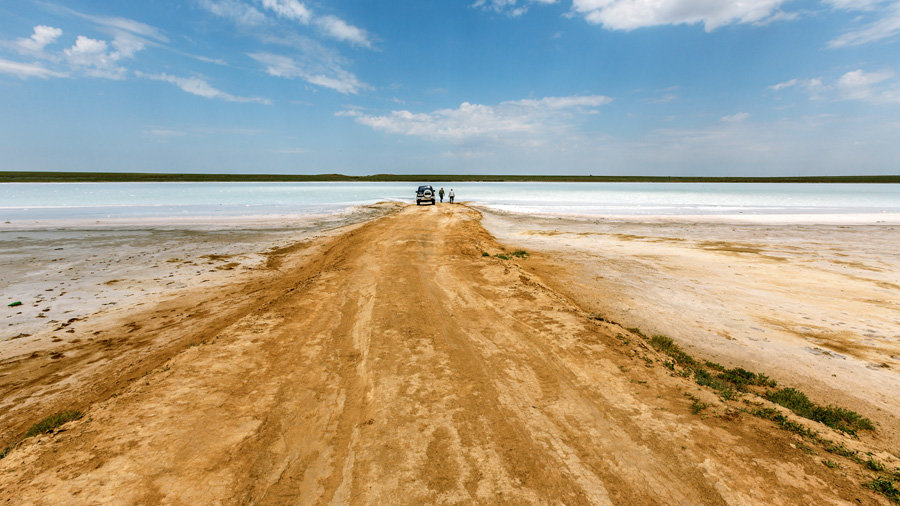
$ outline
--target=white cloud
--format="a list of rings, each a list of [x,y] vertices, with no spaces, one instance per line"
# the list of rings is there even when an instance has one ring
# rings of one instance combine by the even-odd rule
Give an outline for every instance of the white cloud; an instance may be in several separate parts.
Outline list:
[[[836,83],[837,90],[842,98],[846,100],[858,100],[880,102],[885,101],[890,102],[890,92],[887,97],[884,94],[885,90],[878,89],[878,85],[886,81],[892,77],[893,73],[888,71],[872,72],[867,72],[860,69],[845,73],[839,78]]]
[[[56,77],[65,77],[65,74],[59,73],[48,69],[38,64],[31,64],[11,61],[0,58],[0,73],[12,75],[23,79],[31,77],[43,78]]]
[[[190,58],[209,63],[220,65],[227,65],[223,60],[193,54],[165,45],[170,41],[159,28],[130,19],[120,17],[100,16],[83,13],[67,7],[43,2],[44,7],[50,11],[77,17],[88,20],[98,26],[100,30],[110,35],[113,39],[112,44],[122,57],[128,57],[147,46],[160,46],[171,52]],[[41,56],[53,59],[52,55],[43,54]]]
[[[367,84],[362,82],[353,74],[343,68],[343,61],[333,53],[311,41],[306,41],[304,51],[296,58],[264,52],[247,54],[252,58],[265,66],[265,70],[269,75],[291,79],[299,78],[315,85],[331,89],[343,94],[356,94],[360,91],[369,88]]]
[[[512,17],[517,17],[527,12],[530,4],[542,4],[546,5],[556,3],[557,0],[524,0],[520,2],[519,0],[476,0],[472,5],[473,7],[506,15]]]
[[[242,97],[229,94],[214,87],[202,78],[196,77],[180,77],[169,75],[164,73],[156,74],[149,74],[138,71],[134,74],[142,78],[170,83],[189,93],[206,98],[224,100],[230,102],[271,104],[269,100],[257,97]]]
[[[139,36],[144,37],[160,42],[168,42],[169,40],[160,30],[155,27],[127,18],[91,15],[80,12],[67,7],[59,6],[53,6],[53,10],[58,10],[68,14],[88,20],[103,28],[114,36],[124,32]]]
[[[608,29],[629,30],[645,27],[664,25],[693,24],[702,23],[707,31],[729,24],[761,22],[778,13],[778,7],[786,0],[746,0],[738,1],[716,0],[573,0],[573,11],[584,16],[588,22],[601,25]]]
[[[823,98],[829,87],[824,84],[821,78],[814,78],[804,79],[794,78],[787,81],[778,83],[770,86],[768,88],[777,92],[792,88],[798,88],[806,91],[811,100],[819,100]]]
[[[573,95],[575,96],[557,97],[547,97],[540,99],[526,99],[515,101],[507,101],[500,105],[516,105],[528,108],[540,109],[544,108],[549,109],[566,109],[582,107],[596,107],[610,103],[613,100],[609,97],[600,95]]]
[[[770,89],[777,91],[795,86],[800,82],[798,78],[795,78],[788,81],[783,82],[775,84],[776,85],[769,86],[769,90]]]
[[[54,6],[54,9],[93,21],[114,35],[111,41],[95,39],[81,35],[77,37],[73,45],[61,51],[47,51],[47,47],[57,41],[63,32],[61,29],[44,25],[35,26],[30,37],[17,39],[5,45],[14,49],[20,53],[33,56],[53,63],[54,71],[38,65],[19,64],[22,75],[48,77],[65,75],[63,69],[72,75],[83,75],[113,79],[123,79],[128,71],[119,64],[123,61],[131,58],[149,43],[156,44],[143,37],[147,35],[159,40],[166,40],[156,29],[147,25],[123,18],[100,17],[83,14],[64,7]]]
[[[657,104],[662,104],[671,102],[677,99],[678,95],[671,93],[666,93],[656,98],[649,100],[650,103]]]
[[[221,17],[232,20],[234,22],[241,25],[258,25],[263,23],[266,18],[264,14],[255,8],[237,0],[198,0],[200,6],[215,15]]]
[[[125,54],[115,51],[110,51],[106,41],[93,39],[83,36],[78,36],[75,44],[70,48],[63,51],[68,63],[74,67],[79,68],[86,74],[95,77],[100,77],[114,79],[123,79],[126,71],[123,67],[117,65],[117,61],[124,57],[130,57],[133,53]]]
[[[296,0],[261,0],[263,7],[274,12],[277,16],[300,22],[305,24],[310,22],[312,18],[312,12],[302,3]]]
[[[62,35],[63,31],[58,28],[43,25],[39,25],[34,27],[32,35],[28,38],[22,38],[18,39],[14,42],[14,46],[21,52],[26,53],[39,53],[43,51],[44,47],[56,41]]]
[[[273,23],[275,19],[282,19],[306,25],[312,25],[319,29],[325,36],[343,42],[369,48],[373,46],[372,37],[364,30],[348,23],[339,17],[332,15],[318,15],[304,3],[297,0],[256,0],[262,11],[253,6],[238,0],[198,0],[200,6],[218,16],[230,19],[240,25],[247,27],[261,26]],[[265,11],[273,14],[275,18],[267,18]],[[266,33],[270,38],[272,33]]]
[[[721,117],[721,122],[734,123],[744,122],[743,121],[750,117],[750,114],[745,112],[739,112],[732,115],[728,115]]]
[[[833,48],[860,45],[894,37],[900,34],[900,0],[887,3],[880,1],[848,0],[830,0],[835,7],[850,10],[874,11],[870,14],[876,19],[859,29],[849,31],[829,42],[829,46]]]
[[[873,9],[885,1],[883,0],[824,0],[824,3],[828,4],[835,8],[849,10],[869,10]]]
[[[465,102],[455,109],[443,109],[428,113],[415,113],[405,110],[393,111],[387,115],[370,115],[355,109],[340,111],[339,116],[353,117],[356,122],[384,132],[441,140],[458,141],[481,140],[503,140],[523,142],[533,145],[542,143],[551,134],[563,134],[568,131],[576,115],[593,112],[596,108],[610,102],[611,98],[600,95],[565,96],[503,102],[495,106],[475,104]]]
[[[849,100],[862,101],[874,104],[895,104],[900,103],[900,81],[894,79],[895,73],[890,70],[867,72],[861,69],[857,69],[845,73],[827,85],[821,78],[803,79],[798,78],[771,86],[769,88],[778,91],[793,87],[801,88],[808,93],[810,99],[815,100],[827,99],[832,100]]]
[[[367,32],[357,27],[348,24],[340,18],[330,15],[326,15],[316,19],[317,26],[328,36],[337,40],[365,47],[372,47],[372,43],[370,37]]]

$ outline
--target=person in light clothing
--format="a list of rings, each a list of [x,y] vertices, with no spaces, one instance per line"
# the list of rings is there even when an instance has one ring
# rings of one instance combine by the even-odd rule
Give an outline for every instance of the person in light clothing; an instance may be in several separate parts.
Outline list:
[[[453,189],[451,188],[448,195],[449,197],[449,203],[454,203],[455,194]]]

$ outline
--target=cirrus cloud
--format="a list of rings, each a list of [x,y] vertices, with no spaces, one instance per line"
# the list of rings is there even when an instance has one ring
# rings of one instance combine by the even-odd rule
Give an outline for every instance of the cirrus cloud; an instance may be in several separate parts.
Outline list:
[[[229,102],[271,104],[268,99],[257,97],[244,97],[236,96],[220,90],[214,87],[205,80],[199,77],[181,77],[170,75],[165,73],[155,74],[149,74],[138,71],[134,73],[138,77],[158,81],[167,82],[176,86],[188,93],[210,99],[219,99]]]
[[[333,90],[343,94],[356,94],[363,90],[368,89],[369,85],[359,80],[354,74],[343,68],[343,61],[339,56],[316,44],[312,41],[306,41],[303,51],[295,57],[292,57],[265,52],[249,53],[249,56],[264,66],[266,73],[272,76],[290,79],[299,78],[311,84]]]
[[[33,77],[45,79],[51,77],[65,77],[65,74],[50,70],[37,63],[25,63],[12,61],[0,58],[0,73],[5,74],[12,75],[22,79]]]

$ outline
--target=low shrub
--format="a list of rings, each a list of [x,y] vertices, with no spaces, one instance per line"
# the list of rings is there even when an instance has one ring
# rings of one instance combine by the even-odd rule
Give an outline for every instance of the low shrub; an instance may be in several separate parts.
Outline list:
[[[51,432],[62,425],[70,421],[79,419],[83,416],[80,411],[72,410],[67,410],[50,416],[31,426],[26,433],[24,437],[27,438],[37,435]]]
[[[851,410],[844,408],[833,406],[822,407],[810,401],[804,393],[792,388],[784,388],[778,391],[766,393],[765,397],[774,403],[784,406],[798,415],[823,424],[840,431],[855,435],[859,429],[868,430],[874,430],[874,425],[870,420]]]

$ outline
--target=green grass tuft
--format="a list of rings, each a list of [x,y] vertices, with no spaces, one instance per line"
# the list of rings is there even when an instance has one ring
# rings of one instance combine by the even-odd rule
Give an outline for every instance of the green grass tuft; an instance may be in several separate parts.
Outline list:
[[[732,384],[738,390],[744,391],[748,385],[761,386],[770,386],[774,387],[776,383],[765,375],[751,372],[741,368],[725,369],[723,368],[717,377]]]
[[[70,421],[80,419],[83,415],[80,411],[72,410],[67,410],[50,416],[31,426],[22,438],[0,450],[0,459],[4,458],[20,443],[25,439],[38,435],[51,432],[57,428]]]
[[[702,402],[698,400],[694,400],[691,406],[691,409],[694,414],[698,414],[708,407],[709,405],[706,403]]]
[[[829,441],[823,441],[823,449],[828,452],[834,454],[848,458],[854,460],[858,460],[858,456],[857,451],[848,448],[842,443],[836,443]]]
[[[725,367],[720,364],[710,361],[706,360],[708,361],[705,361],[705,365],[710,368],[713,369],[720,371],[724,371]]]
[[[803,425],[793,421],[781,414],[776,409],[767,407],[765,408],[759,408],[751,412],[754,416],[771,420],[783,429],[814,440],[818,440],[818,436],[816,432],[808,428]]]
[[[878,476],[870,482],[864,484],[864,486],[882,494],[891,500],[900,503],[900,490],[898,490],[894,483],[894,479],[888,476]]]
[[[671,338],[661,335],[654,335],[650,340],[650,344],[656,349],[669,355],[678,364],[683,366],[696,365],[697,363],[693,357],[686,353],[677,346]]]
[[[870,420],[851,410],[834,406],[823,407],[812,403],[804,393],[792,388],[784,388],[778,391],[766,393],[765,398],[789,409],[798,415],[823,424],[840,431],[855,435],[858,430],[874,430],[874,425]]]
[[[482,252],[482,257],[488,257],[491,255],[487,252]]]
[[[842,468],[840,464],[834,461],[826,459],[822,461],[825,466],[831,469],[837,469]]]
[[[873,459],[874,458],[869,458],[866,462],[866,466],[870,469],[874,471],[879,471],[877,472],[885,471],[885,465]]]
[[[511,255],[518,258],[527,258],[529,255],[528,251],[522,250],[515,250]]]
[[[67,410],[50,416],[30,427],[23,438],[28,438],[33,436],[50,432],[64,424],[70,421],[79,419],[83,416],[80,411],[72,410]]]

